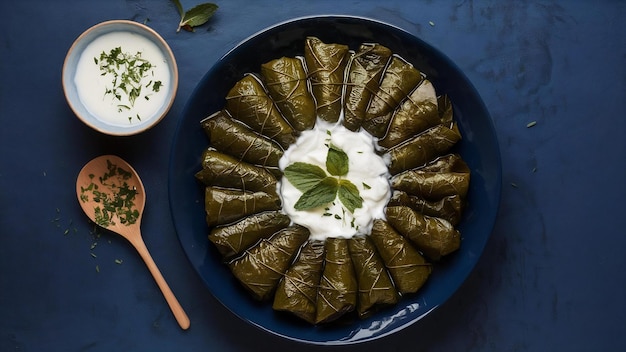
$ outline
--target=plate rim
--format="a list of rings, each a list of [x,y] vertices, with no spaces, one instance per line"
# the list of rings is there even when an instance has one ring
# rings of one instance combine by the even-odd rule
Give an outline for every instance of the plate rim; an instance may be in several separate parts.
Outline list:
[[[193,89],[184,107],[180,118],[177,123],[170,153],[168,176],[168,194],[172,219],[177,236],[188,260],[208,290],[218,302],[240,319],[268,333],[291,340],[309,344],[324,345],[343,345],[367,342],[393,334],[414,324],[430,314],[449,299],[453,294],[457,292],[476,266],[493,231],[497,217],[502,188],[502,164],[499,144],[491,116],[480,95],[472,83],[458,66],[440,50],[417,36],[395,25],[382,21],[362,16],[342,15],[316,15],[296,17],[273,24],[258,31],[248,36],[239,42],[212,64]],[[485,127],[489,130],[488,134],[493,138],[494,142],[492,153],[497,165],[493,187],[494,211],[487,220],[488,226],[485,230],[484,240],[478,248],[477,259],[473,261],[464,273],[462,278],[455,282],[454,288],[447,291],[446,295],[441,297],[441,302],[429,306],[428,310],[392,329],[354,340],[354,334],[343,339],[329,340],[315,340],[300,338],[274,330],[260,323],[249,319],[235,311],[220,298],[214,292],[196,267],[181,237],[174,212],[174,207],[172,195],[172,166],[174,162],[177,143],[180,138],[180,132],[192,106],[192,100],[203,87],[203,83],[229,59],[231,55],[248,43],[259,36],[289,25],[297,25],[298,22],[311,20],[338,20],[361,21],[367,24],[381,26],[390,31],[398,31],[416,41],[438,55],[445,61],[445,65],[453,69],[463,80],[470,92],[478,98],[477,102],[489,123]]]

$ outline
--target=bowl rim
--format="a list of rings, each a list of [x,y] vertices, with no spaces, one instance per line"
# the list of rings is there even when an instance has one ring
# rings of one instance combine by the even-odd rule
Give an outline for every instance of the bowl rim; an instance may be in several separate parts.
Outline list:
[[[173,51],[165,40],[156,30],[144,24],[130,20],[117,19],[100,22],[90,27],[81,33],[72,43],[67,52],[63,63],[62,72],[62,85],[65,98],[70,108],[76,117],[88,126],[97,131],[108,135],[119,136],[126,136],[138,134],[147,130],[153,127],[161,121],[168,113],[174,103],[178,88],[179,80],[178,66]],[[138,28],[141,33],[149,40],[155,43],[159,49],[164,55],[168,62],[168,67],[171,74],[170,88],[168,92],[169,96],[166,100],[159,115],[155,115],[150,118],[148,123],[142,124],[137,124],[135,128],[132,126],[118,130],[107,129],[108,126],[114,127],[103,120],[97,120],[101,123],[96,124],[82,114],[77,107],[78,102],[70,98],[69,93],[69,80],[74,78],[68,76],[68,67],[71,58],[82,53],[77,51],[77,46],[94,32],[102,28],[110,27],[113,26],[119,26],[122,28],[111,30],[122,32],[131,27]],[[92,40],[100,36],[96,35]]]
[[[363,16],[328,14],[320,14],[287,19],[263,28],[246,37],[231,48],[218,60],[210,66],[193,90],[183,109],[182,117],[178,121],[171,150],[168,175],[168,188],[171,216],[181,245],[191,264],[213,297],[232,313],[243,321],[272,335],[305,344],[329,346],[358,344],[385,337],[416,323],[447,301],[461,286],[475,268],[493,231],[498,212],[502,188],[502,164],[499,143],[491,115],[475,86],[453,60],[438,48],[421,37],[398,26],[384,21]],[[189,122],[187,116],[202,110],[193,99],[199,92],[203,91],[207,78],[224,69],[227,60],[257,37],[286,26],[292,26],[301,21],[307,22],[316,20],[331,21],[335,20],[362,21],[374,26],[400,33],[402,37],[409,36],[431,52],[462,78],[462,83],[467,89],[466,94],[478,98],[475,102],[476,108],[483,113],[487,123],[483,126],[492,147],[489,151],[489,157],[493,159],[495,169],[489,171],[491,189],[489,199],[494,201],[491,212],[485,217],[481,218],[484,225],[483,234],[475,244],[474,252],[467,253],[467,258],[461,258],[465,263],[452,283],[445,283],[451,290],[445,289],[442,295],[438,295],[436,300],[427,304],[429,309],[418,315],[411,313],[410,321],[405,320],[392,328],[370,331],[366,328],[358,331],[373,334],[357,336],[354,329],[351,335],[338,339],[322,337],[315,333],[311,336],[303,335],[292,329],[288,331],[276,325],[269,325],[267,320],[260,321],[250,317],[249,313],[242,308],[230,306],[221,294],[214,291],[208,278],[204,276],[200,266],[205,265],[206,255],[204,246],[199,250],[185,236],[188,230],[193,230],[193,225],[186,224],[179,214],[182,210],[175,211],[181,196],[172,196],[182,187],[177,182],[177,177],[188,172],[187,160],[181,161],[177,153],[184,149],[181,143],[181,131],[187,131]],[[196,131],[196,135],[202,135],[201,131]]]

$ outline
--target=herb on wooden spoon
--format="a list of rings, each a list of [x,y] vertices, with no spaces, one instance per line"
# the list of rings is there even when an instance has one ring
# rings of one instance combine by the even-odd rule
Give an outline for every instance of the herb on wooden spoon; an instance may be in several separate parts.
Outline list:
[[[172,0],[176,6],[179,13],[181,17],[177,30],[179,32],[181,28],[189,32],[193,32],[195,27],[205,24],[214,14],[218,10],[218,5],[211,3],[206,3],[200,4],[184,12],[182,5],[179,0]]]

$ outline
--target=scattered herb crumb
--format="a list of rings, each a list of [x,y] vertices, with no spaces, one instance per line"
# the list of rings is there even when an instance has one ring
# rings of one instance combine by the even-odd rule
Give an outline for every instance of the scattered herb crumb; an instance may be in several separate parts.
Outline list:
[[[429,21],[429,25],[432,27],[436,26],[434,25],[436,24],[432,21]]]
[[[98,272],[99,274],[100,270],[98,265],[97,265],[95,266],[96,272]]]
[[[115,259],[115,263],[118,264],[122,264],[123,261],[120,259]]]
[[[513,183],[510,183],[511,186],[515,188],[518,188],[518,185],[517,184],[512,182]]]
[[[97,258],[97,255],[95,253],[91,252],[90,254],[93,258]]]
[[[526,126],[528,128],[530,128],[536,125],[538,123],[535,121],[531,121],[533,122],[529,122]]]

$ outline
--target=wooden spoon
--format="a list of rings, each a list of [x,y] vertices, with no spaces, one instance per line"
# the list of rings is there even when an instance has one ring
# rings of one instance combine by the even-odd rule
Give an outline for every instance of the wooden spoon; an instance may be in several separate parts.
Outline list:
[[[144,261],[162,292],[181,329],[188,329],[190,325],[190,320],[163,277],[152,258],[142,238],[140,230],[140,224],[145,204],[146,197],[143,185],[136,171],[125,161],[115,155],[105,155],[93,159],[83,167],[78,176],[76,184],[76,191],[80,205],[90,219],[100,226],[118,234],[124,237],[133,245]]]

